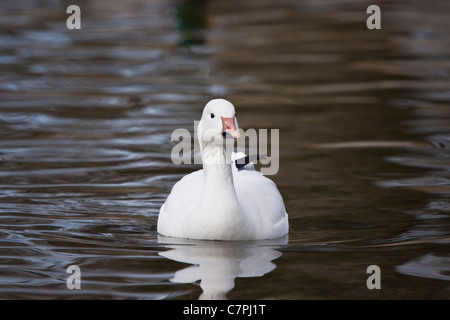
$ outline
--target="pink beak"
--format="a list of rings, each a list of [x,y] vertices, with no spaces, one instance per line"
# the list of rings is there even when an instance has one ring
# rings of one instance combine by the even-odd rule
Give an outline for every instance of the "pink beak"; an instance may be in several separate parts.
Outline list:
[[[224,133],[228,133],[233,137],[237,139],[240,137],[240,134],[236,128],[235,124],[235,120],[234,117],[228,118],[221,117],[222,123],[223,125],[222,130],[222,134]]]

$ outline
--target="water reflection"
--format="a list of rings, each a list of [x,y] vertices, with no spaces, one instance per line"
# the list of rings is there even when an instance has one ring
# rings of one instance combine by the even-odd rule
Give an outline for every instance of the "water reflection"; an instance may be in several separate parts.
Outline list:
[[[199,281],[203,292],[198,299],[225,299],[228,292],[234,288],[235,284],[235,279],[239,277],[260,277],[274,270],[276,266],[272,261],[280,257],[282,252],[275,250],[288,243],[288,236],[277,239],[258,241],[244,242],[236,241],[208,241],[181,239],[158,236],[159,243],[165,244],[170,250],[161,252],[158,254],[169,259],[180,262],[187,263],[193,265],[177,271],[171,281],[174,283],[192,283]]]
[[[206,0],[186,0],[184,1],[179,1],[176,6],[176,15],[177,27],[180,31],[182,35],[182,38],[179,42],[179,46],[183,46],[188,47],[191,45],[195,45],[204,44],[205,40],[204,39],[203,30],[206,25],[206,14],[205,10]]]

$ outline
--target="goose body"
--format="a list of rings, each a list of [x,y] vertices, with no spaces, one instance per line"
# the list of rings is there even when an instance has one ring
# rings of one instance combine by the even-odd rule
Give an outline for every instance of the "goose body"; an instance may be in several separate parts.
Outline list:
[[[228,143],[233,143],[234,138],[239,138],[238,128],[234,106],[229,102],[223,99],[213,99],[205,106],[198,129],[198,136],[202,156],[203,168],[185,176],[173,186],[171,192],[160,210],[157,228],[161,235],[180,238],[212,240],[253,240],[272,239],[282,237],[288,233],[288,218],[282,198],[274,182],[264,176],[260,172],[256,171],[251,163],[239,170],[235,160],[245,154],[232,152],[232,148],[226,147]]]

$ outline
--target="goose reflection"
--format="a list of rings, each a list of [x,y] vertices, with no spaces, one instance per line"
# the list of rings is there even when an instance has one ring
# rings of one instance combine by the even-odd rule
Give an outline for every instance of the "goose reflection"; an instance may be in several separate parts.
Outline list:
[[[170,281],[176,283],[192,283],[200,280],[200,286],[203,292],[198,299],[226,299],[226,294],[233,289],[235,285],[234,280],[238,277],[260,277],[274,270],[276,266],[272,261],[280,257],[282,253],[276,250],[289,241],[287,236],[276,239],[257,241],[207,241],[182,239],[158,236],[158,241],[171,250],[158,253],[162,256],[175,261],[192,264],[193,265],[182,269],[176,272],[174,276]]]

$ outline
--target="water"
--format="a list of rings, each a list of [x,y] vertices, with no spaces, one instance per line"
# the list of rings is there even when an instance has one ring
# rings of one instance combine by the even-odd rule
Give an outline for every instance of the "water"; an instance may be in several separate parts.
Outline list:
[[[206,298],[261,299],[449,299],[450,285],[450,120],[450,4],[446,1],[421,2],[390,1],[381,3],[382,29],[370,31],[366,28],[368,2],[352,1],[239,1],[81,1],[82,30],[67,30],[66,25],[68,1],[26,1],[0,3],[0,299],[189,299]],[[290,219],[290,237],[276,241],[239,243],[188,241],[158,238],[156,227],[158,211],[174,183],[199,165],[175,166],[171,161],[171,132],[178,127],[191,130],[205,103],[213,97],[224,97],[235,103],[241,128],[280,129],[280,170],[272,177],[284,198]],[[81,268],[81,290],[68,290],[66,267],[74,264]],[[379,265],[381,272],[381,290],[369,290],[366,285],[368,265]]]

